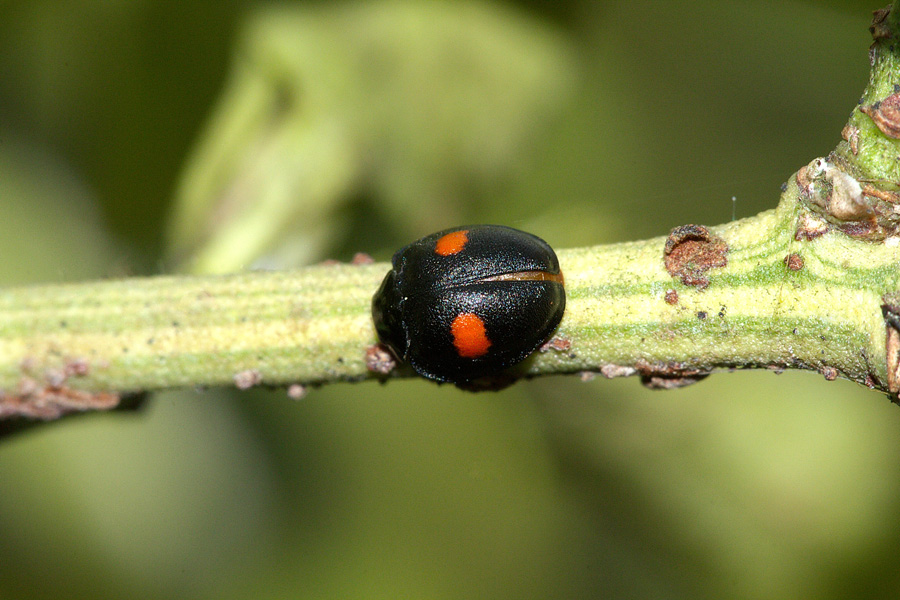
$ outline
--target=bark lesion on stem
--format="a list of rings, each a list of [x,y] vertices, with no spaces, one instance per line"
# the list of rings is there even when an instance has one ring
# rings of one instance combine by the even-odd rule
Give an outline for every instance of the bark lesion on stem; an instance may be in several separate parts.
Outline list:
[[[875,242],[897,243],[900,236],[900,128],[900,49],[896,45],[897,11],[889,7],[875,11],[870,31],[874,39],[869,54],[871,70],[869,83],[841,133],[843,139],[827,157],[817,158],[798,172],[797,179],[801,189],[801,203],[804,208],[854,238]]]
[[[96,410],[107,410],[117,407],[120,401],[120,394],[113,392],[94,392],[76,389],[67,382],[89,374],[91,367],[89,362],[83,359],[71,359],[66,361],[61,369],[49,369],[42,374],[35,373],[32,365],[26,360],[21,364],[22,374],[17,387],[12,393],[0,389],[0,419],[19,417],[46,420],[56,419],[68,413]]]

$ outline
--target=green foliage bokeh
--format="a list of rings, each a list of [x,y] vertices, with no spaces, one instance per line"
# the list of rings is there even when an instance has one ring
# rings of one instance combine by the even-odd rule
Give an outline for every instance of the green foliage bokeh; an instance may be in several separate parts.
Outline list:
[[[502,393],[475,395],[421,381],[329,386],[292,401],[282,391],[187,390],[155,395],[139,412],[73,418],[18,434],[0,442],[0,598],[48,597],[131,598],[548,598],[894,598],[900,591],[894,560],[900,537],[900,413],[879,394],[807,373],[717,373],[694,387],[668,392],[645,391],[635,379],[582,381],[568,376],[520,383]],[[444,23],[473,19],[480,25],[466,30],[491,65],[529,37],[547,41],[561,63],[539,66],[555,95],[535,85],[527,98],[506,98],[493,87],[509,73],[484,69],[483,98],[440,92],[440,82],[471,81],[471,73],[431,72],[417,86],[379,86],[391,65],[371,64],[368,92],[346,103],[356,109],[377,91],[378,128],[368,128],[357,172],[310,228],[305,260],[348,259],[359,250],[386,261],[396,248],[433,228],[465,221],[500,222],[533,231],[560,248],[659,236],[680,223],[719,223],[774,207],[781,183],[801,166],[831,150],[867,79],[869,3],[846,2],[574,2],[439,3]],[[173,267],[168,246],[179,190],[217,124],[253,27],[270,7],[254,2],[82,2],[0,1],[0,250],[0,285],[161,272]],[[275,9],[309,16],[309,37],[335,43],[328,60],[343,52],[339,36],[391,31],[389,22],[348,22],[352,15],[428,7],[428,2],[288,3]],[[445,138],[421,116],[450,115]],[[326,101],[338,121],[349,114],[339,93]],[[425,25],[396,23],[408,37]],[[404,65],[428,56],[395,56]]]

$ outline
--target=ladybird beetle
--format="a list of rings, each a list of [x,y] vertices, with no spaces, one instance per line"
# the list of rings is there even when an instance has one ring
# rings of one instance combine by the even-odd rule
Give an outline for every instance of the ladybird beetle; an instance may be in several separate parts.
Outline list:
[[[504,226],[476,225],[445,230],[425,237],[397,251],[392,258],[392,270],[387,274],[373,299],[372,310],[378,336],[397,356],[424,377],[443,382],[464,383],[497,373],[522,361],[546,341],[559,324],[565,308],[565,295],[563,278],[555,252],[545,241],[531,234]]]

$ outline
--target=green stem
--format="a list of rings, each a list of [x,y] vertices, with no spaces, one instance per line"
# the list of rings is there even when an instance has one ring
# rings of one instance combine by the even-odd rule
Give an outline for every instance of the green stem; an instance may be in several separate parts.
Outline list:
[[[709,230],[728,244],[727,267],[708,270],[709,287],[686,285],[666,271],[663,259],[666,238],[558,252],[566,277],[568,304],[557,338],[571,342],[571,347],[539,353],[525,367],[528,375],[602,370],[609,375],[637,372],[675,381],[719,368],[809,368],[877,386],[886,380],[885,329],[881,314],[882,294],[900,288],[900,247],[858,242],[836,231],[808,241],[793,241],[797,217],[797,187],[790,185],[779,209]],[[370,298],[388,268],[388,264],[317,266],[290,272],[261,272],[209,277],[166,277],[9,289],[0,292],[0,388],[11,396],[32,380],[42,386],[58,384],[92,392],[127,392],[195,385],[231,385],[244,376],[268,385],[315,384],[370,378],[364,353],[376,341],[370,314]],[[789,269],[784,259],[794,252],[803,260],[802,269]]]
[[[80,389],[128,392],[189,385],[218,385],[232,382],[235,375],[248,370],[259,370],[264,382],[275,384],[344,380],[365,374],[361,347],[373,336],[367,303],[382,274],[384,267],[335,265],[314,267],[292,272],[260,272],[208,277],[162,277],[11,289],[0,291],[0,389],[15,390],[23,376],[42,379],[57,377],[74,362],[87,363],[88,372],[70,381]]]
[[[688,225],[665,238],[557,252],[566,278],[567,310],[553,344],[524,363],[519,374],[598,372],[610,377],[638,373],[649,386],[670,387],[689,383],[719,368],[799,368],[817,370],[829,379],[840,376],[896,395],[900,387],[900,249],[900,180],[896,159],[900,151],[900,62],[894,48],[895,16],[875,17],[872,76],[861,106],[853,110],[842,144],[827,157],[813,161],[788,182],[777,209],[708,230]],[[376,341],[370,311],[371,297],[390,265],[322,265],[289,272],[259,272],[207,277],[164,277],[0,290],[0,416],[22,414],[50,418],[68,410],[109,407],[119,394],[182,386],[319,384],[377,377],[367,369],[366,352]],[[409,370],[394,369],[392,376],[409,375]]]

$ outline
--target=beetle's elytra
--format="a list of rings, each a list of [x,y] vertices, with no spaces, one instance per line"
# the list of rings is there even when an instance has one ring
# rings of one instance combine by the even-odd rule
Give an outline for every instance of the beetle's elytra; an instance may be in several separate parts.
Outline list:
[[[559,324],[565,309],[564,281],[555,252],[547,243],[534,235],[504,226],[476,225],[445,230],[425,237],[397,251],[392,259],[392,269],[386,276],[373,299],[372,310],[378,337],[403,361],[424,377],[445,382],[464,383],[498,373],[522,361],[546,341]]]

